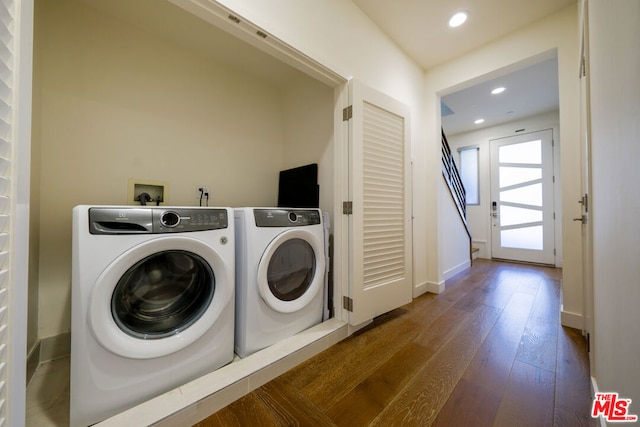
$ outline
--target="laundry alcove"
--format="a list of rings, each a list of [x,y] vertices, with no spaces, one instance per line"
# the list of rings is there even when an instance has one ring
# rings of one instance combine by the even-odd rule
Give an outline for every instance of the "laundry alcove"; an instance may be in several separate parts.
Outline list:
[[[319,164],[320,207],[333,216],[335,208],[336,168],[335,124],[336,94],[340,78],[324,70],[320,80],[243,41],[170,2],[151,0],[61,0],[54,3],[42,0],[35,3],[32,198],[28,349],[37,348],[42,340],[64,342],[70,328],[71,210],[77,204],[127,204],[128,181],[132,178],[167,182],[171,189],[167,205],[197,206],[196,189],[204,185],[210,189],[210,206],[273,206],[277,204],[278,171],[310,163]],[[316,342],[336,328],[335,324],[315,333],[309,342]],[[339,338],[329,337],[320,344],[326,346]],[[276,360],[281,356],[267,355],[265,360]],[[241,370],[252,369],[245,363]]]

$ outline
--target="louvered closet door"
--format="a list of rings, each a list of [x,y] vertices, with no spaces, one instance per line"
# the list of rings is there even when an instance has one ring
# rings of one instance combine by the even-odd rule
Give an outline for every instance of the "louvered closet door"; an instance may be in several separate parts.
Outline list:
[[[352,275],[351,286],[352,310],[349,323],[356,325],[410,302],[412,297],[411,206],[410,177],[410,152],[408,107],[381,93],[354,81],[352,89],[352,118],[350,122],[351,129],[352,167],[351,175],[352,187],[353,215],[351,227],[352,245]]]
[[[33,0],[0,0],[0,426],[20,426],[25,424],[25,403],[27,277],[29,180],[31,109],[31,62],[33,23]]]

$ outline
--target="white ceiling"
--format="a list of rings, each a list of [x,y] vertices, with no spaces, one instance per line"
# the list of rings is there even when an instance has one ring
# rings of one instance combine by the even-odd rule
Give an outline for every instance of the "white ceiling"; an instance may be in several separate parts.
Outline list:
[[[534,115],[558,109],[559,103],[557,65],[557,56],[547,60],[459,91],[442,97],[441,101],[454,113],[446,115],[444,107],[442,113],[442,126],[447,136],[492,126],[522,119]],[[505,87],[506,91],[497,95],[491,95],[491,90],[497,87]],[[474,124],[475,120],[481,118],[485,120],[482,124]]]
[[[412,58],[426,70],[435,66],[464,55],[469,52],[556,12],[574,3],[578,0],[393,0],[351,0]],[[456,11],[465,10],[469,13],[469,18],[463,26],[453,29],[448,27],[448,20]]]
[[[575,4],[575,0],[351,0],[371,19],[410,57],[426,70],[462,56],[478,48],[548,16],[570,5]],[[552,59],[493,79],[446,96],[442,99],[455,114],[443,117],[443,128],[448,135],[500,124],[558,108],[557,58]],[[448,27],[448,20],[454,13],[465,9],[470,15],[464,26],[453,29]],[[490,96],[489,91],[498,84],[507,87],[507,91],[498,96]],[[486,119],[482,125],[474,125],[474,120],[481,117]]]

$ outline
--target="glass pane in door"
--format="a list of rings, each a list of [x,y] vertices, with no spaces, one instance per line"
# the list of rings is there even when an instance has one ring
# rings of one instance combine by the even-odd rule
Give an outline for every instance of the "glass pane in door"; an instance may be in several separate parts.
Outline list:
[[[528,224],[536,222],[541,222],[543,219],[542,210],[538,209],[529,209],[502,205],[500,208],[500,225],[504,227],[521,224]]]
[[[499,182],[501,188],[523,183],[542,179],[542,167],[515,167],[501,166],[499,169]]]
[[[542,140],[535,140],[526,142],[501,146],[499,149],[499,159],[500,163],[542,164]]]
[[[539,226],[501,230],[501,243],[503,247],[524,249],[539,250],[543,250],[543,228],[541,224]]]
[[[502,202],[511,203],[534,206],[541,207],[542,205],[543,194],[541,182],[533,185],[523,186],[513,189],[504,191],[500,191],[500,201]]]

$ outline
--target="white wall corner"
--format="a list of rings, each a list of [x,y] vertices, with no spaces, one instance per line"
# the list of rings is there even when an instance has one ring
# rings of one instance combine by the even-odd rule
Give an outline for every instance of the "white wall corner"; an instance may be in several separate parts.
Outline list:
[[[442,293],[445,289],[445,281],[443,280],[437,283],[433,282],[427,282],[425,283],[427,291],[431,293],[438,294]]]
[[[429,292],[428,286],[428,282],[422,282],[414,286],[413,291],[413,298],[416,298],[428,292]]]
[[[582,314],[569,312],[564,310],[563,305],[561,308],[561,324],[564,326],[574,328],[579,330],[583,330],[583,324],[584,326],[583,318]]]

